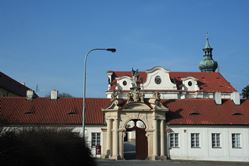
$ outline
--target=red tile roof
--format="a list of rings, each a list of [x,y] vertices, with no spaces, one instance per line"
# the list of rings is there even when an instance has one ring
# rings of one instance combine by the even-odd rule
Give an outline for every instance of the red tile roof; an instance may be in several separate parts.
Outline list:
[[[21,125],[25,124],[30,125],[34,124],[45,125],[81,125],[82,121],[82,98],[63,98],[55,100],[51,100],[47,98],[37,98],[29,101],[21,97],[2,97],[0,100],[0,117],[7,120],[11,124],[16,125],[20,124]],[[248,125],[249,113],[249,100],[244,100],[240,105],[236,105],[230,100],[223,100],[223,104],[219,105],[215,104],[215,101],[211,99],[180,99],[176,100],[163,100],[162,103],[171,110],[166,113],[166,122],[170,125]],[[88,98],[86,107],[86,125],[104,125],[104,115],[100,108],[107,108],[110,103],[110,99],[92,98]]]
[[[220,73],[216,72],[170,72],[170,77],[171,79],[175,79],[179,81],[181,81],[181,78],[190,77],[188,76],[195,77],[197,80],[198,78],[198,84],[200,88],[200,91],[207,92],[229,92],[227,93],[235,92],[236,90]]]
[[[82,123],[82,98],[61,98],[56,100],[52,100],[47,98],[37,98],[29,101],[22,97],[7,97],[5,98],[0,98],[0,116],[7,120],[11,124],[59,124],[78,125]],[[86,101],[86,106],[85,123],[91,125],[104,124],[104,115],[100,108],[105,108],[110,104],[110,99],[88,98]]]
[[[26,91],[30,89],[31,88],[29,88],[13,79],[5,74],[4,73],[0,72],[0,88],[2,88],[13,93],[14,94],[18,95],[16,96],[20,96],[25,97],[26,95]],[[34,95],[37,96],[37,94]]]
[[[168,107],[170,111],[166,115],[166,120],[167,124],[174,125],[231,125],[249,125],[249,101],[244,99],[240,105],[235,105],[232,100],[223,100],[223,103],[221,105],[217,105],[214,100],[210,99],[181,99],[179,100],[167,100],[163,101],[163,104]]]
[[[216,72],[169,72],[170,78],[173,82],[177,84],[178,90],[181,90],[180,86],[182,81],[181,82],[181,78],[192,77],[194,77],[198,79],[198,84],[200,88],[200,91],[205,92],[223,92],[228,93],[235,92],[236,90],[220,73]],[[118,77],[127,76],[131,77],[131,72],[125,71],[110,71],[108,72],[113,72],[115,78]],[[145,72],[139,72],[139,79],[143,84],[147,79],[147,73]],[[113,80],[110,90],[111,91],[115,89],[116,82],[117,81]]]

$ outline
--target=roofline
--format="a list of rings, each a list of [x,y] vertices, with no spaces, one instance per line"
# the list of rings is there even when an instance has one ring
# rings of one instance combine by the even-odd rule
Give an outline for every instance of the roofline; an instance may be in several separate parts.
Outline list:
[[[194,91],[180,90],[161,90],[147,89],[141,89],[142,92],[153,92],[151,91],[158,92],[192,92],[190,93],[199,92],[212,93],[219,92],[217,91],[204,91],[200,90]],[[222,93],[228,93],[239,92],[237,91],[229,91],[231,92],[219,91]],[[120,92],[130,92],[130,90],[123,90]],[[105,92],[113,92],[112,90],[108,90]]]
[[[185,123],[179,124],[173,124],[166,122],[166,125],[169,126],[184,126],[182,125],[189,126],[249,126],[249,123],[245,124],[183,124]]]
[[[47,123],[45,124],[41,124],[35,123],[31,124],[25,123],[21,123],[23,124],[4,124],[3,127],[15,127],[19,126],[21,127],[25,126],[34,127],[41,127],[50,126],[57,127],[70,126],[81,127],[81,126],[80,122],[79,124],[70,124],[72,123],[66,124],[51,124]],[[183,124],[185,123],[181,124],[176,124],[166,123],[166,126],[242,126],[247,127],[250,125],[248,124]],[[91,124],[86,123],[87,126],[106,126],[106,124],[105,123]]]
[[[38,127],[51,126],[56,126],[54,127],[60,126],[58,127],[69,126],[77,126],[81,127],[83,125],[80,123],[75,124],[73,123],[64,124],[60,123],[53,123],[55,124],[51,123],[18,123],[14,124],[16,123],[6,122],[8,123],[2,124],[2,127],[11,127],[20,126],[24,127],[22,126]],[[86,125],[93,126],[105,126],[105,123],[100,123],[92,124],[86,123]]]
[[[23,84],[12,78],[6,74],[0,71],[0,75],[2,75],[11,81],[12,81],[16,84],[20,85],[22,89],[23,88],[27,90],[25,91],[29,90],[33,90],[32,89]],[[18,94],[14,91],[11,89],[7,88],[8,90],[9,91],[15,94],[22,96],[22,94],[18,93]],[[34,92],[34,96],[37,97],[39,96]]]

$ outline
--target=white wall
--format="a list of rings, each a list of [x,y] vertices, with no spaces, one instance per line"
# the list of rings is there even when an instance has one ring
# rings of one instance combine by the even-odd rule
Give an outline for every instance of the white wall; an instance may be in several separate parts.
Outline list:
[[[131,77],[126,76],[122,76],[124,77],[119,77],[121,78],[117,79],[117,83],[118,89],[123,91],[126,90],[124,91],[129,91],[132,86],[132,81]],[[124,86],[123,82],[127,82],[126,83]]]
[[[101,131],[101,127],[103,127],[103,125],[86,125],[85,128],[85,140],[87,144],[90,149],[93,156],[96,157],[100,157],[100,155],[96,155],[96,149],[95,147],[91,147],[91,133],[100,133],[101,136],[100,140],[100,144],[102,144],[103,137]],[[82,127],[76,127],[71,131],[81,133],[82,130]],[[81,135],[83,134],[79,134]]]
[[[240,161],[249,162],[249,130],[248,126],[215,126],[209,125],[211,126],[206,126],[196,125],[198,126],[190,125],[172,125],[168,126],[174,133],[179,133],[179,148],[173,148],[169,149],[169,132],[167,138],[168,146],[167,144],[168,150],[167,149],[168,155],[173,160],[177,159],[184,160],[203,160],[226,161]],[[94,157],[99,157],[101,156],[96,156],[95,149],[91,147],[91,132],[101,132],[101,128],[103,125],[94,126],[88,125],[86,127],[86,141],[88,144]],[[200,148],[191,148],[191,133],[200,133]],[[232,133],[240,133],[241,137],[240,138],[240,142],[241,148],[236,149],[232,147]],[[221,148],[212,148],[212,133],[220,133],[220,140]],[[63,128],[63,129],[67,128],[72,130],[72,132],[76,132],[80,133],[82,129],[81,126],[67,126],[63,127],[55,127],[58,129]],[[21,130],[28,127],[23,127],[19,126],[17,127],[11,126],[13,127],[4,127],[3,132],[14,130]],[[101,133],[101,138],[100,143],[102,143],[103,137]]]
[[[197,84],[197,79],[193,77],[187,77],[182,79],[182,83],[183,85],[182,90],[193,91],[198,91],[199,89],[198,85]],[[190,83],[192,84],[189,84]]]
[[[175,133],[179,133],[179,147],[175,148],[169,149],[169,140],[168,143],[168,149],[169,155],[171,159],[192,160],[204,160],[227,161],[243,161],[248,162],[249,160],[249,130],[248,126],[183,126],[179,126],[167,126]],[[191,148],[191,133],[200,133],[200,148]],[[241,137],[240,143],[242,147],[237,149],[232,148],[232,133],[240,133]],[[221,148],[212,148],[212,133],[220,133],[220,140]],[[168,135],[168,141],[169,139],[169,133]]]
[[[170,79],[169,72],[170,71],[163,69],[165,68],[160,67],[156,67],[151,70],[146,71],[147,73],[147,78],[145,82],[142,86],[142,89],[147,90],[177,90],[176,84],[172,83]],[[155,79],[157,76],[161,78],[161,80],[160,84],[156,84]]]

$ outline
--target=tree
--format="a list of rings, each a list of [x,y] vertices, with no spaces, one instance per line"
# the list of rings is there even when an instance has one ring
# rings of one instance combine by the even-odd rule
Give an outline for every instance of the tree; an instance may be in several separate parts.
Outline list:
[[[249,85],[248,85],[242,89],[242,93],[241,94],[244,99],[249,99]]]
[[[78,133],[74,133],[67,129],[59,130],[57,128],[51,129],[40,127],[42,128],[29,128],[18,131],[20,132],[9,131],[4,133],[0,135],[0,161],[1,165],[8,166],[28,166],[32,165],[41,166],[67,166],[71,165],[74,166],[79,165],[96,166],[95,160],[91,156],[90,149],[86,145],[84,139],[79,137]]]
[[[58,93],[58,97],[61,98],[71,98],[75,96],[72,96],[72,95],[68,93],[62,92],[63,93]],[[47,97],[49,98],[50,96],[50,94],[47,94],[47,95],[44,96]]]
[[[1,134],[3,130],[5,125],[8,124],[8,120],[4,118],[1,114],[0,112],[0,132]]]
[[[64,98],[65,97],[69,98],[74,97],[72,95],[68,93],[62,92],[63,93],[59,93],[59,97]]]

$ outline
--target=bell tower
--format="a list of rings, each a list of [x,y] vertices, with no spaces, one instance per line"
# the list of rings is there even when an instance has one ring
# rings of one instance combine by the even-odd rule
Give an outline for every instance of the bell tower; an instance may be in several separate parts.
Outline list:
[[[201,72],[215,72],[218,66],[218,63],[214,60],[213,60],[212,56],[212,52],[213,48],[210,45],[208,37],[208,33],[206,33],[206,39],[204,48],[202,49],[204,53],[203,56],[203,58],[199,65],[199,68]]]

